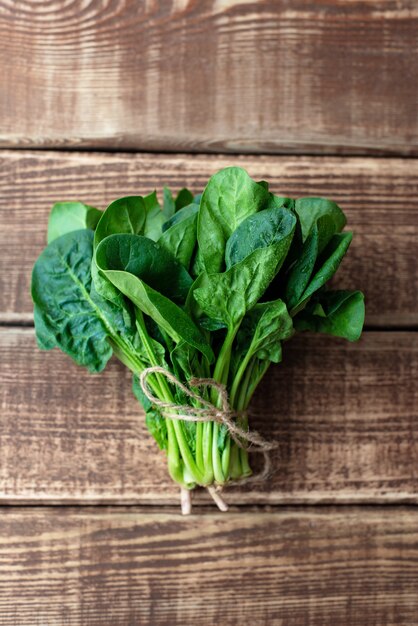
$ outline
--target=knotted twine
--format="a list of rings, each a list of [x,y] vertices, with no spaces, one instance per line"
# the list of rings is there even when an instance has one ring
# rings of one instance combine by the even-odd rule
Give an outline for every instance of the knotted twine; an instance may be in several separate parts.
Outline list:
[[[210,378],[190,378],[189,387],[185,385],[173,374],[165,368],[159,366],[155,366],[144,369],[140,376],[140,383],[142,391],[147,398],[159,411],[164,418],[194,422],[206,422],[213,421],[226,427],[231,437],[240,448],[262,453],[264,457],[264,467],[259,473],[243,479],[228,481],[228,484],[243,484],[262,481],[269,476],[271,468],[270,458],[268,452],[278,447],[276,442],[268,442],[256,431],[243,430],[233,419],[242,416],[243,412],[233,411],[230,406],[228,393],[225,386]],[[197,402],[201,406],[181,405],[170,402],[164,401],[153,395],[148,385],[148,377],[153,374],[161,374],[170,382],[187,396]],[[191,390],[190,387],[203,387],[215,389],[218,393],[221,408],[217,407],[197,393]]]

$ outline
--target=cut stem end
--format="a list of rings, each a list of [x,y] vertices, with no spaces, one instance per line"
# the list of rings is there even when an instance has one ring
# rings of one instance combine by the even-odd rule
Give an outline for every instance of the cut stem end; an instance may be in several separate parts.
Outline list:
[[[212,486],[207,486],[207,490],[218,507],[220,511],[225,512],[227,512],[229,508],[228,505],[223,499],[220,493],[216,488]]]
[[[183,487],[181,487],[180,491],[181,509],[182,515],[190,515],[192,506],[191,499],[191,491]]]

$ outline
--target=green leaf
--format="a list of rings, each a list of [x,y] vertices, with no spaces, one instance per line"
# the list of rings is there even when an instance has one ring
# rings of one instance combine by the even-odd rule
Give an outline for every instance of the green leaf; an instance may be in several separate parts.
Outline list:
[[[150,433],[156,441],[160,449],[163,450],[167,449],[168,445],[168,435],[166,422],[159,412],[153,408],[151,403],[143,392],[137,375],[133,375],[133,380],[132,389],[135,396],[145,410],[145,423]]]
[[[170,228],[177,223],[187,219],[192,216],[197,214],[199,210],[199,205],[194,203],[186,206],[181,209],[177,212],[168,220],[164,223],[162,227],[162,231],[164,232]]]
[[[142,280],[130,273],[121,271],[107,270],[105,274],[111,282],[135,304],[144,313],[150,316],[176,343],[183,339],[202,352],[211,363],[213,355],[209,345],[202,334],[195,325],[189,316],[179,307],[170,300],[144,283]]]
[[[186,381],[193,377],[200,376],[201,372],[201,366],[199,360],[199,352],[188,343],[184,341],[180,341],[171,352],[171,360],[176,369],[180,369],[186,379]]]
[[[148,243],[147,251],[140,246],[141,257],[132,256],[131,262],[129,241],[125,243],[116,239],[131,237],[127,235],[109,237],[101,243],[97,251],[97,263],[100,270],[117,289],[126,296],[144,313],[150,316],[176,343],[183,339],[202,352],[211,362],[213,357],[210,347],[205,338],[189,316],[178,306],[168,298],[151,287],[146,280],[166,289],[166,293],[179,295],[183,297],[188,288],[184,278],[185,273],[188,277],[188,285],[192,281],[184,268],[174,261],[167,270],[171,275],[160,276],[160,271],[165,272],[163,260],[166,253],[155,243],[145,238],[141,238],[156,247],[152,250]],[[129,273],[134,270],[137,274]],[[174,287],[175,281],[178,286]],[[136,243],[132,242],[135,248]]]
[[[257,184],[264,188],[267,192],[269,189],[269,183],[267,181],[261,180],[257,182]]]
[[[93,232],[89,230],[80,230],[68,233],[56,239],[44,249],[35,264],[32,276],[32,296],[35,306],[35,329],[39,338],[40,347],[50,349],[54,344],[74,359],[78,364],[86,366],[90,371],[102,371],[113,352],[107,340],[114,332],[109,314],[96,304],[90,296],[91,281],[90,268],[93,250]]]
[[[297,330],[311,330],[315,332],[324,333],[344,338],[350,341],[357,341],[360,337],[363,327],[365,314],[364,297],[362,293],[358,291],[330,291],[324,292],[315,297],[314,301],[311,301],[306,309],[305,309],[294,318],[294,323]]]
[[[303,244],[302,248],[296,261],[289,271],[284,294],[285,299],[290,309],[296,306],[301,298],[308,284],[314,269],[318,254],[318,226],[314,224],[309,235]]]
[[[112,235],[103,240],[96,251],[96,262],[100,271],[106,275],[104,270],[113,270],[124,271],[134,275],[142,280],[148,285],[175,301],[184,302],[192,283],[192,279],[186,270],[175,258],[172,253],[163,248],[159,243],[142,236],[123,234],[121,235]]]
[[[54,334],[51,328],[47,324],[46,317],[43,313],[41,308],[34,304],[34,323],[36,332],[36,336],[38,347],[43,350],[48,350],[52,349],[57,346],[57,342]]]
[[[277,196],[271,193],[270,192],[268,202],[265,208],[280,208],[282,207],[290,209],[293,211],[295,206],[295,200],[288,197],[283,197]]]
[[[335,202],[323,198],[309,197],[297,199],[295,205],[295,209],[300,221],[302,231],[303,241],[305,241],[309,234],[313,225],[317,222],[318,218],[326,215],[334,222],[335,232],[340,232],[346,224],[346,218],[342,210]]]
[[[137,400],[138,400],[146,413],[152,408],[152,404],[148,398],[144,393],[142,389],[138,375],[133,374],[132,381],[132,390]]]
[[[194,256],[191,262],[189,270],[193,278],[196,278],[205,271],[204,263],[202,254],[200,249],[197,245]]]
[[[82,229],[89,229],[94,230],[102,215],[101,211],[93,207],[84,204],[80,202],[60,202],[53,205],[48,222],[48,232],[47,241],[49,243],[66,233]]]
[[[110,235],[123,233],[141,235],[143,234],[147,215],[146,206],[144,200],[141,196],[129,196],[113,201],[103,214],[97,226],[94,241],[94,247],[97,248],[101,241]]]
[[[197,213],[195,212],[188,217],[174,224],[167,230],[163,233],[158,242],[164,249],[168,251],[188,270],[196,245]]]
[[[337,270],[352,240],[353,232],[347,232],[345,233],[339,233],[333,236],[330,242],[319,259],[319,268],[315,273],[299,301],[297,306],[299,307],[305,302],[333,276]]]
[[[158,445],[161,450],[166,450],[168,447],[168,433],[167,429],[166,420],[162,417],[158,411],[152,409],[146,412],[145,421],[147,427],[150,433],[156,441]]]
[[[226,268],[228,269],[243,260],[256,250],[260,249],[264,249],[274,245],[278,260],[281,261],[286,255],[290,245],[296,223],[296,218],[292,212],[284,208],[271,208],[249,216],[239,225],[228,240],[226,245],[225,256]]]
[[[202,273],[199,279],[199,286],[194,285],[193,295],[203,312],[218,323],[224,323],[231,327],[238,323],[249,309],[255,305],[279,270],[289,249],[296,223],[296,219],[293,214],[285,209],[269,209],[247,218],[237,229],[228,241],[226,253],[227,266],[231,265],[226,272],[215,274]]]
[[[270,194],[265,188],[253,181],[244,169],[237,167],[230,167],[222,170],[211,177],[203,193],[200,205],[198,221],[198,237],[199,247],[202,253],[206,271],[210,273],[220,272],[223,268],[226,242],[231,235],[246,218],[260,210],[268,203]]]
[[[281,349],[281,341],[288,339],[294,334],[293,322],[283,301],[279,299],[275,301],[258,304],[250,310],[244,318],[237,336],[238,349],[243,353],[250,352],[250,357],[254,356],[262,360],[268,360],[277,363],[281,361],[282,352]]]
[[[164,187],[163,192],[163,207],[162,211],[166,220],[172,217],[176,211],[176,207],[175,202],[173,198],[171,190],[167,187]]]
[[[193,195],[187,188],[184,188],[179,191],[175,200],[175,211],[177,212],[183,208],[193,203],[194,196]]]
[[[204,273],[200,275],[200,286],[194,290],[194,297],[202,311],[210,318],[221,324],[225,324],[230,328],[238,324],[248,310],[254,306],[263,294],[280,266],[280,262],[273,245],[267,248],[256,250],[242,261],[231,267],[227,272],[216,274],[209,274]]]
[[[144,197],[144,201],[146,209],[146,220],[143,234],[154,241],[157,241],[161,235],[163,223],[165,222],[165,218],[157,197],[156,190],[152,193]]]

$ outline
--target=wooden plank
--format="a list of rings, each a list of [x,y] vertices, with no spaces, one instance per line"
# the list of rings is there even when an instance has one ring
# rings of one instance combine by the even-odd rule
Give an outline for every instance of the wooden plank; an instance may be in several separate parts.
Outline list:
[[[137,626],[207,626],[215,624],[269,626],[312,626],[415,625],[418,608],[418,512],[410,509],[362,509],[290,510],[265,513],[241,512],[199,515],[183,518],[176,514],[86,509],[2,509],[0,519],[0,533],[4,539],[0,544],[0,621],[2,626],[69,625],[121,626],[131,624]]]
[[[348,288],[361,288],[366,292],[368,323],[379,326],[408,325],[418,324],[418,276],[416,258],[416,242],[418,238],[418,160],[404,159],[297,157],[249,157],[157,155],[15,152],[6,151],[0,154],[0,250],[0,320],[13,322],[31,319],[32,307],[29,292],[30,273],[34,261],[44,245],[48,213],[52,204],[58,200],[78,199],[103,208],[114,198],[135,193],[146,193],[155,188],[160,189],[166,183],[177,189],[188,184],[195,192],[200,191],[211,174],[221,167],[236,164],[246,167],[253,176],[271,181],[272,191],[297,197],[304,195],[321,195],[337,200],[347,213],[350,227],[356,234],[350,251],[336,278],[336,284]]]
[[[271,503],[418,502],[418,440],[416,434],[418,395],[418,333],[394,333],[366,333],[359,345],[306,334],[286,344],[283,364],[271,369],[257,395],[251,411],[251,424],[268,438],[279,442],[279,450],[272,455],[273,472],[268,482],[240,488],[227,488],[226,501],[238,504]],[[0,334],[1,421],[0,426],[0,503],[120,503],[174,504],[178,502],[178,490],[168,477],[165,458],[147,432],[141,411],[131,392],[130,375],[124,367],[113,361],[101,375],[90,375],[73,365],[69,358],[56,351],[43,353],[36,349],[32,329],[3,330]],[[196,493],[196,502],[210,502],[204,491]],[[260,468],[261,459],[252,454],[255,468]]]
[[[300,151],[363,153],[368,150],[418,154],[418,120],[416,107],[418,95],[418,8],[413,0],[358,2],[335,0],[324,2],[273,0],[226,0],[138,2],[132,0],[107,3],[74,1],[63,5],[59,0],[47,2],[3,2],[0,11],[0,46],[3,63],[0,97],[1,141],[2,146],[76,146],[175,150],[255,152]]]

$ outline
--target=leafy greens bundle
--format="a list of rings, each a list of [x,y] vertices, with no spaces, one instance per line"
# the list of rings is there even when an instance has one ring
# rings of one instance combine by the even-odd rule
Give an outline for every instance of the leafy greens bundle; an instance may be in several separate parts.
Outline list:
[[[350,244],[352,232],[342,232],[347,220],[338,205],[323,198],[294,199],[273,195],[264,181],[254,182],[243,168],[229,167],[214,174],[199,197],[183,188],[175,199],[165,187],[162,207],[155,192],[145,197],[133,196],[115,200],[104,212],[75,201],[55,204],[48,223],[48,244],[35,263],[32,278],[35,326],[40,349],[59,348],[91,372],[101,372],[113,353],[133,372],[133,391],[145,410],[148,429],[167,455],[169,474],[185,491],[200,485],[209,487],[248,477],[251,473],[245,441],[238,442],[227,427],[214,420],[194,421],[165,418],[163,409],[150,400],[138,376],[149,368],[164,368],[149,375],[146,383],[154,396],[168,405],[199,406],[198,402],[162,373],[167,371],[187,387],[194,378],[210,379],[225,386],[240,429],[249,429],[245,413],[254,392],[271,363],[282,361],[282,343],[301,329],[325,333],[356,341],[360,336],[364,320],[364,300],[361,291],[328,290],[326,284],[338,268]],[[222,409],[221,395],[215,387],[207,386],[198,390],[204,401]]]

